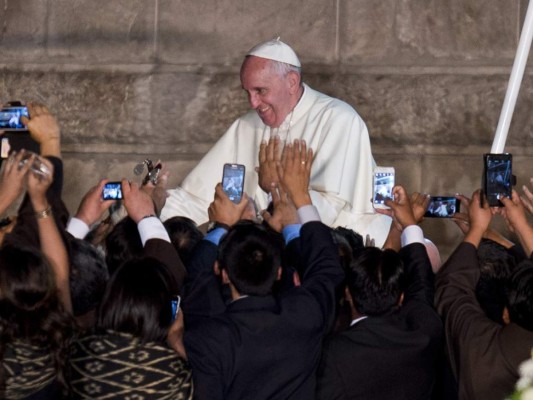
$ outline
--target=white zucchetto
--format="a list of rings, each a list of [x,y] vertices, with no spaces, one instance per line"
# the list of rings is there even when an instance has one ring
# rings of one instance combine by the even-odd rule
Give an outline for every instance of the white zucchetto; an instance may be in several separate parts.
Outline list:
[[[255,46],[247,52],[246,56],[254,56],[281,62],[289,64],[297,67],[301,67],[301,64],[296,54],[292,48],[285,43],[281,41],[279,37],[278,38],[259,44]]]

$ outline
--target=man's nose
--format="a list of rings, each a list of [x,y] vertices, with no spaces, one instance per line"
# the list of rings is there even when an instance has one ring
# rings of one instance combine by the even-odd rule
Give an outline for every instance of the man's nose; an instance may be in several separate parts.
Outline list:
[[[260,103],[259,97],[255,94],[254,93],[250,93],[248,96],[248,100],[250,105],[252,109],[257,109]]]

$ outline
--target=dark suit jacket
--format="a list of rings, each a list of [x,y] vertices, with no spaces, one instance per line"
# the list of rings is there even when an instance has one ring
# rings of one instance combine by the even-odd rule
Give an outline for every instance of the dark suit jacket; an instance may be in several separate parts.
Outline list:
[[[518,364],[530,357],[533,346],[533,332],[528,331],[513,323],[503,327],[489,319],[484,313],[476,299],[475,288],[480,275],[476,248],[471,243],[461,243],[438,273],[436,294],[437,308],[445,323],[446,344],[451,366],[459,386],[459,398],[471,400],[481,399],[486,400],[501,400],[511,393],[518,378]]]
[[[301,252],[305,269],[301,286],[281,291],[278,295],[260,297],[252,296],[239,299],[226,306],[221,298],[219,281],[212,271],[216,247],[204,241],[198,249],[205,249],[203,263],[191,263],[188,273],[192,280],[185,306],[186,325],[185,346],[192,366],[196,396],[200,399],[313,399],[315,390],[315,374],[318,363],[323,335],[333,322],[335,302],[335,287],[342,282],[343,274],[329,228],[319,222],[308,222],[301,227]]]
[[[405,247],[400,251],[404,264],[407,286],[405,291],[403,304],[399,309],[384,316],[371,316],[357,323],[349,329],[334,336],[325,343],[318,375],[317,399],[407,399],[430,399],[435,379],[436,363],[442,348],[442,323],[433,307],[434,279],[425,247],[418,242]]]

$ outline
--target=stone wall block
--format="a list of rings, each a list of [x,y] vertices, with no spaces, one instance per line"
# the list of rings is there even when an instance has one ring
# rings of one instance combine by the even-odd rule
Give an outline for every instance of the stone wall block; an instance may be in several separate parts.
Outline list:
[[[341,61],[351,64],[423,64],[446,63],[452,60],[466,63],[477,62],[512,59],[517,43],[517,33],[521,5],[517,2],[502,2],[498,0],[481,1],[477,0],[391,0],[375,2],[357,0],[341,2],[340,41]]]
[[[159,37],[158,41],[159,51],[158,57],[165,62],[177,64],[209,64],[240,65],[244,54],[255,44],[280,36],[282,40],[292,45],[304,62],[330,62],[334,59],[335,43],[336,15],[335,2],[326,2],[319,0],[312,0],[304,2],[289,2],[282,0],[274,0],[266,2],[237,2],[230,0],[210,0],[199,2],[192,0],[179,1],[160,0]]]
[[[12,0],[5,0],[1,6],[0,17],[0,63],[13,62],[30,62],[41,59],[45,56],[46,34],[46,23],[47,3],[39,0],[28,0],[24,1]]]
[[[95,64],[102,63],[144,63],[153,62],[155,46],[155,2],[150,0],[116,0],[112,1],[102,0],[85,1],[75,0],[57,0],[50,3],[48,33],[48,52],[50,57],[72,62],[79,62]]]
[[[341,74],[321,75],[306,76],[314,87],[344,100],[354,107],[367,123],[374,144],[383,145],[417,145],[421,144],[466,146],[477,145],[491,146],[504,99],[509,76],[505,75],[481,75],[439,74],[405,75]],[[510,130],[508,140],[510,145],[530,143],[533,122],[531,114],[527,110],[533,106],[533,96],[530,77],[525,77],[523,83],[524,90],[520,94]]]

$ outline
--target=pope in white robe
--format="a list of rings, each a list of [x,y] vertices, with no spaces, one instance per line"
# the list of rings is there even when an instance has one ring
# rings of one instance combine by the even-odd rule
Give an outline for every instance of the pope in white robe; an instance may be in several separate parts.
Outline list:
[[[285,144],[296,139],[304,140],[309,148],[313,149],[314,155],[310,183],[310,192],[313,203],[318,209],[323,222],[333,227],[340,226],[350,228],[364,236],[368,234],[375,239],[377,245],[381,245],[387,236],[390,224],[390,217],[375,213],[371,204],[373,171],[375,164],[372,155],[368,130],[363,120],[351,106],[344,102],[321,93],[300,82],[298,77],[295,105],[290,109],[276,108],[280,96],[268,101],[268,94],[261,98],[263,90],[278,90],[266,84],[267,89],[262,88],[263,77],[254,75],[252,80],[246,79],[246,58],[241,73],[242,86],[248,93],[250,103],[253,109],[235,121],[228,130],[183,181],[179,187],[168,191],[169,196],[161,214],[162,220],[178,215],[189,217],[199,225],[208,221],[207,210],[214,197],[215,185],[221,181],[223,165],[227,163],[243,164],[246,168],[244,190],[254,201],[259,210],[266,209],[269,203],[269,195],[260,188],[255,168],[259,163],[258,157],[260,144],[277,135]],[[300,68],[299,60],[292,49],[278,39],[254,47],[247,55],[259,63],[272,60]]]

